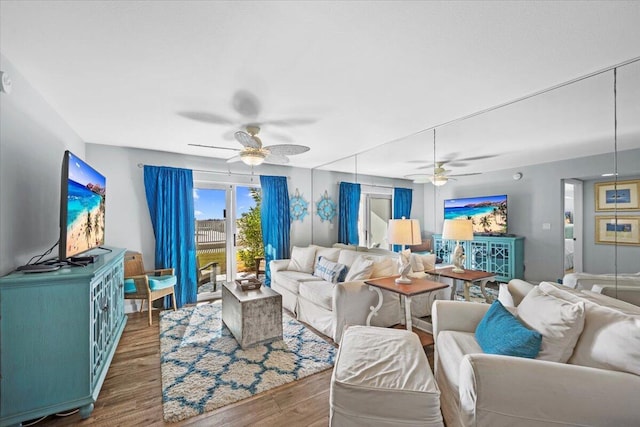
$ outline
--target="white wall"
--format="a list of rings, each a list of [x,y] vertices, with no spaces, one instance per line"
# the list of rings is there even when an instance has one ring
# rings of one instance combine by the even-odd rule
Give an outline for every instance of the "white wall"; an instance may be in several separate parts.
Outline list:
[[[29,260],[32,256],[41,254],[52,246],[59,238],[59,206],[62,158],[65,150],[69,150],[81,158],[85,156],[84,143],[80,138],[46,101],[24,78],[8,59],[0,54],[0,70],[7,73],[13,82],[12,93],[0,93],[0,275],[6,274]]]
[[[443,203],[445,199],[487,195],[508,194],[508,232],[525,238],[525,279],[536,282],[546,280],[554,281],[563,277],[563,204],[561,188],[563,178],[592,179],[604,169],[612,169],[613,161],[613,153],[548,163],[514,169],[508,169],[484,174],[465,179],[435,189],[435,214],[426,209],[427,222],[434,221],[436,232],[441,233],[443,217]],[[614,247],[609,245],[593,245],[593,199],[590,203],[586,199],[589,194],[593,197],[593,183],[591,186],[585,185],[585,221],[584,228],[585,232],[584,271],[598,273],[613,272],[614,266]],[[640,247],[618,246],[618,272],[639,272]],[[618,170],[640,175],[640,149],[618,153]],[[523,178],[517,182],[511,178],[515,172],[523,172]],[[425,192],[425,205],[432,199]],[[548,230],[542,229],[545,222],[552,227]]]

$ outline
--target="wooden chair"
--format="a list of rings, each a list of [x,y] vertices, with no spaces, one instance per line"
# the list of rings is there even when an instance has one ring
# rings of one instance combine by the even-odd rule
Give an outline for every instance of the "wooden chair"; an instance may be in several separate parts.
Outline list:
[[[255,257],[255,271],[256,279],[259,279],[260,274],[265,274],[266,264],[265,266],[265,261],[264,257],[263,257],[257,256],[259,257]]]
[[[210,262],[203,266],[200,266],[200,257],[196,256],[197,267],[198,281],[198,287],[204,284],[211,282],[213,286],[213,290],[215,291],[217,287],[217,278],[218,262],[214,261]]]
[[[140,312],[142,312],[145,299],[148,303],[149,321],[149,325],[152,325],[152,302],[168,295],[172,296],[173,309],[177,310],[174,288],[177,281],[173,268],[161,269],[146,271],[144,267],[141,253],[128,251],[125,254],[124,270],[125,268],[125,288],[124,299],[138,299],[142,300],[140,304]]]

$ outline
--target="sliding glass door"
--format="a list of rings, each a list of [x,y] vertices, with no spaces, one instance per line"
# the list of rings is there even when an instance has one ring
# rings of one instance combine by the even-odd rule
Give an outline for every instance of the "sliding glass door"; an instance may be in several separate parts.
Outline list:
[[[239,276],[245,276],[255,272],[255,263],[263,254],[260,217],[260,188],[255,186],[251,187],[236,185],[217,185],[210,183],[197,183],[194,192],[195,235],[198,275],[198,293],[203,300],[203,295],[219,291],[221,282],[233,280]]]

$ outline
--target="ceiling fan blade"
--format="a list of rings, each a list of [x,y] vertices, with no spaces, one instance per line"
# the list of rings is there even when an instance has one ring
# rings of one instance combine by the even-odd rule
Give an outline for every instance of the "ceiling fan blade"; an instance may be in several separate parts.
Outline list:
[[[226,125],[234,124],[230,119],[229,119],[219,115],[211,113],[198,111],[183,111],[176,113],[179,115],[186,118],[197,121],[215,124]]]
[[[244,147],[256,149],[260,149],[262,146],[261,142],[258,138],[251,135],[243,131],[238,131],[234,133],[234,138],[244,146]]]
[[[241,161],[241,159],[240,155],[237,155],[232,157],[228,159],[227,158],[227,163],[232,163]]]
[[[318,120],[314,118],[306,118],[300,117],[302,118],[294,118],[275,120],[267,120],[260,123],[266,124],[284,127],[313,124]]]
[[[428,175],[420,174],[414,174],[410,175],[405,175],[404,177],[408,179],[410,179],[414,181],[414,183],[427,183],[431,181],[432,176]]]
[[[200,144],[194,144],[190,143],[189,146],[203,147],[208,148],[219,149],[223,150],[240,151],[240,149],[234,148],[217,146]]]
[[[467,173],[463,174],[447,175],[447,177],[461,177],[465,176],[480,175],[481,173],[479,172],[477,173]]]
[[[310,147],[294,144],[281,144],[277,145],[274,145],[263,147],[268,150],[269,150],[271,154],[278,155],[295,155],[303,153],[309,151]]]
[[[278,164],[285,164],[289,163],[289,158],[284,155],[270,153],[270,154],[267,155],[265,159],[265,163]]]

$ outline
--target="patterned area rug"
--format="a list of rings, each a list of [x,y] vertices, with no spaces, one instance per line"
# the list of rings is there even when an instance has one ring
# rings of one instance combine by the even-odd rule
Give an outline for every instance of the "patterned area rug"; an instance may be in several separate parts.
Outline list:
[[[472,284],[469,289],[470,298],[472,302],[477,302],[484,303],[486,302],[481,292],[480,285]],[[495,301],[498,297],[498,290],[485,286],[485,290],[491,302]],[[464,296],[463,285],[459,285],[456,294],[455,299],[457,300],[464,301]]]
[[[209,304],[183,308],[177,311],[161,311],[160,326],[160,344],[164,419],[172,423],[251,397],[256,394],[333,367],[336,349],[296,320],[283,313],[283,340],[276,341],[242,350],[230,332],[221,320],[221,301]]]

